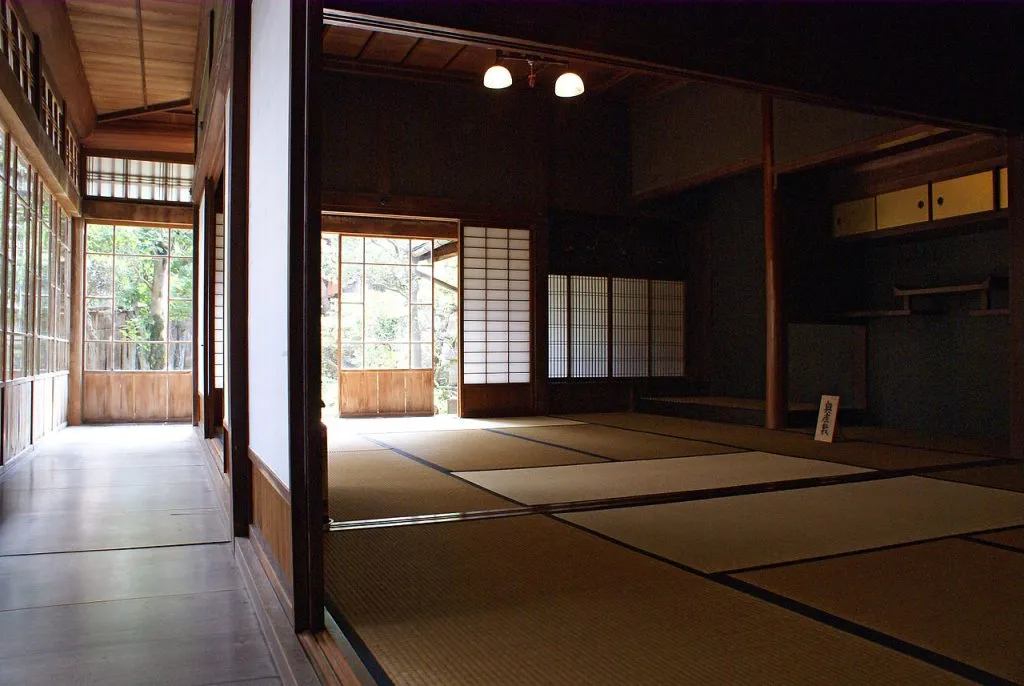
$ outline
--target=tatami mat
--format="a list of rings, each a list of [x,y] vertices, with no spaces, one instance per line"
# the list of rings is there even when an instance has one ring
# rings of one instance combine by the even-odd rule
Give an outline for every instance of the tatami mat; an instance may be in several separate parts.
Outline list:
[[[564,519],[658,555],[710,573],[811,558],[969,532],[1024,524],[1024,494],[916,477],[903,478],[688,502],[605,510],[561,515]]]
[[[930,476],[945,480],[1004,489],[1019,492],[1024,492],[1024,463],[988,466],[965,469],[957,469],[935,473]]]
[[[964,683],[957,678],[925,663],[661,563],[546,518],[533,516],[508,519],[332,533],[326,536],[326,578],[328,595],[395,683],[453,686],[489,684],[615,684],[925,684]]]
[[[328,426],[329,432],[339,430],[353,434],[400,433],[414,431],[452,431],[513,428],[518,427],[568,425],[579,423],[570,419],[547,416],[535,416],[486,419],[463,418],[447,415],[442,416],[410,417],[338,418],[330,418],[322,420]]]
[[[960,452],[979,455],[987,455],[997,457],[1008,457],[1010,451],[1006,441],[982,437],[966,437],[942,435],[892,428],[868,426],[851,426],[842,428],[844,439],[855,440],[944,451]]]
[[[860,468],[760,452],[744,452],[718,455],[524,469],[478,471],[457,473],[460,477],[527,505],[606,499],[681,491],[689,491],[808,478],[834,476],[869,471]]]
[[[983,456],[899,446],[874,444],[859,441],[839,442],[832,444],[814,441],[812,436],[790,431],[774,431],[757,427],[636,413],[602,413],[603,414],[569,415],[571,419],[641,431],[652,432],[700,441],[707,441],[745,449],[760,450],[799,457],[821,459],[873,469],[903,469],[970,462],[987,458]]]
[[[976,538],[1012,547],[1024,552],[1024,528],[1019,528],[995,533],[976,536]]]
[[[446,475],[387,450],[330,453],[328,474],[329,496],[329,516],[338,521],[459,512],[510,507],[511,503],[450,476]]]
[[[1024,651],[1021,644],[1024,628],[1024,556],[961,540],[946,540],[739,575],[742,579],[772,591],[1011,680],[1024,683]]]
[[[341,452],[364,451],[386,450],[387,449],[358,435],[351,434],[350,432],[338,430],[329,431],[328,436],[328,448],[329,452]]]
[[[502,429],[506,433],[546,442],[619,460],[662,458],[737,452],[735,448],[711,443],[647,434],[610,427],[594,425],[570,425],[566,426],[534,427]]]
[[[454,432],[416,432],[372,435],[376,440],[452,471],[464,470],[497,469],[602,462],[602,459],[581,453],[482,430],[466,430]]]

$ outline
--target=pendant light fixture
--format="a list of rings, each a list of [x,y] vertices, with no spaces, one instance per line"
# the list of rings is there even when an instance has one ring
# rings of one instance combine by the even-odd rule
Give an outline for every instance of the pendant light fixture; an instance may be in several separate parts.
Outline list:
[[[585,87],[580,75],[570,71],[566,71],[559,76],[555,83],[555,95],[562,98],[570,98],[578,96],[585,92]]]
[[[511,74],[507,68],[499,64],[495,64],[485,72],[483,82],[485,87],[492,89],[502,89],[510,87],[513,81]]]
[[[483,77],[484,86],[490,89],[502,89],[510,87],[514,81],[510,71],[500,63],[504,60],[517,60],[527,62],[529,66],[529,73],[526,81],[531,89],[535,87],[537,74],[536,65],[557,65],[567,69],[567,62],[529,54],[508,53],[498,50],[496,54],[495,64],[488,68]],[[556,96],[563,98],[570,98],[578,96],[585,92],[585,88],[582,78],[574,72],[567,70],[557,78],[554,88]]]

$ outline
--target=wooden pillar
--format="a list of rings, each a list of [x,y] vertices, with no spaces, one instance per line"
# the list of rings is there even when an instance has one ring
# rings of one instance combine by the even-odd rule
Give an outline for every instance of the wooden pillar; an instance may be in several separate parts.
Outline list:
[[[324,629],[323,530],[323,462],[321,458],[321,378],[320,299],[321,277],[321,161],[320,156],[322,112],[319,99],[322,64],[323,4],[321,0],[292,4],[290,156],[288,267],[290,292],[288,299],[289,475],[292,515],[294,626],[297,632]]]
[[[251,3],[245,1],[235,3],[233,10],[233,46],[230,112],[228,120],[226,174],[226,225],[225,238],[227,278],[225,298],[226,311],[225,352],[226,356],[225,367],[228,404],[225,410],[230,431],[226,436],[225,452],[231,465],[232,525],[234,536],[248,537],[252,514],[252,463],[249,457],[248,309],[249,100],[250,47],[251,37]]]
[[[1009,361],[1010,395],[1009,399],[1011,457],[1024,460],[1024,135],[1018,134],[1009,137],[1008,142],[1009,267],[1010,350]]]
[[[204,232],[201,239],[204,247],[202,254],[203,260],[199,267],[204,286],[203,291],[204,297],[197,315],[202,316],[203,326],[203,378],[199,379],[202,405],[202,429],[204,438],[214,438],[216,434],[213,397],[215,388],[215,376],[214,372],[215,354],[214,308],[215,290],[215,274],[214,270],[216,243],[216,186],[212,180],[206,179],[204,186]]]
[[[78,425],[82,423],[82,404],[84,361],[84,311],[85,273],[84,269],[85,237],[85,220],[81,218],[73,218],[71,230],[71,271],[69,288],[71,288],[70,339],[68,414],[68,425]]]
[[[766,403],[765,426],[770,429],[785,429],[787,416],[786,369],[786,339],[785,324],[782,313],[781,240],[777,218],[776,195],[776,183],[774,165],[774,135],[773,102],[771,95],[763,95],[762,103],[764,227],[765,240],[766,356],[766,377],[765,381]]]

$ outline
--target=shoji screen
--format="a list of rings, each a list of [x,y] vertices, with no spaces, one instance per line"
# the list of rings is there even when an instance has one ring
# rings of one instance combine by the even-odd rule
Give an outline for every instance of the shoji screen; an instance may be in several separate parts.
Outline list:
[[[567,287],[568,277],[564,275],[548,275],[548,378],[565,378],[568,374],[568,341],[567,337],[568,317],[568,296]]]
[[[649,282],[645,279],[612,278],[612,376],[617,377],[644,377],[648,375],[649,345],[648,288]]]
[[[528,383],[530,379],[530,266],[529,232],[525,230],[465,227],[463,231],[463,320],[464,338],[463,383],[468,384],[491,384]]]
[[[652,281],[650,282],[651,298],[652,372],[654,376],[683,376],[685,368],[685,283],[675,281]]]
[[[576,378],[608,377],[608,280],[604,277],[580,276],[571,276],[570,292],[571,304],[570,335],[572,376]]]
[[[225,249],[224,213],[217,213],[216,218],[214,266],[215,285],[214,304],[214,374],[215,388],[224,389],[224,331]]]

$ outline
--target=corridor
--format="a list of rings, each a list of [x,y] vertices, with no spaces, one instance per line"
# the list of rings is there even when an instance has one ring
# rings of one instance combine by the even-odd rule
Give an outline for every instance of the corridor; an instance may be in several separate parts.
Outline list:
[[[0,477],[0,684],[280,684],[280,679],[234,558],[227,517],[202,445],[187,425],[143,425],[107,427],[74,427],[51,435]]]

